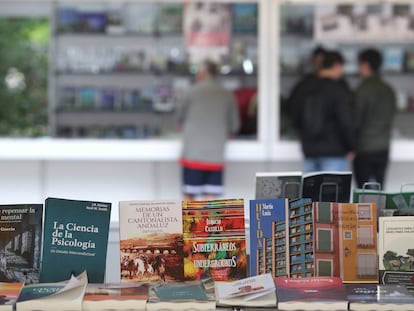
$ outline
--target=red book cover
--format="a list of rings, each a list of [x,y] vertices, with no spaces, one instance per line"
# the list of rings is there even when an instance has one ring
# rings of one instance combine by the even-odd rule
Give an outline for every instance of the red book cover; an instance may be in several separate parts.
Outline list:
[[[244,212],[244,201],[241,199],[232,199],[228,200],[196,201],[183,202],[183,221],[184,243],[184,280],[198,280],[210,274],[215,281],[219,281],[238,280],[247,276],[247,263],[245,229]]]
[[[298,278],[277,277],[275,281],[278,303],[278,309],[283,310],[347,310],[348,304],[345,288],[340,277],[320,277]]]

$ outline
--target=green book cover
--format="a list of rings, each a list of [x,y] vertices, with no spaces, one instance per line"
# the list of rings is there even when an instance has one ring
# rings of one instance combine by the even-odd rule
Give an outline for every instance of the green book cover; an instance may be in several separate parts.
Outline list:
[[[86,270],[88,274],[88,278],[91,283],[104,283],[106,260],[111,208],[111,203],[48,198],[45,204],[43,259],[40,275],[40,282],[44,283],[49,282],[57,282],[69,279],[72,274],[77,275]]]

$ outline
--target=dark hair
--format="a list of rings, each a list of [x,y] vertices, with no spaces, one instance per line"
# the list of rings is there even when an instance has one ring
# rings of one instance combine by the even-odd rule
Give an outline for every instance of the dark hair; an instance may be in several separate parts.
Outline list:
[[[215,77],[219,74],[219,70],[218,65],[214,62],[210,60],[206,60],[204,61],[203,61],[202,65],[207,72],[210,76]]]
[[[322,46],[319,45],[315,47],[312,52],[312,57],[315,57],[319,55],[323,55],[327,52],[326,51]]]
[[[368,63],[372,71],[377,72],[380,70],[382,63],[382,57],[381,53],[377,50],[372,48],[368,49],[366,49],[360,52],[358,56],[358,59],[359,63],[364,62]]]
[[[327,69],[332,67],[337,64],[344,64],[344,59],[342,55],[337,51],[326,51],[323,58],[321,67],[324,69]]]

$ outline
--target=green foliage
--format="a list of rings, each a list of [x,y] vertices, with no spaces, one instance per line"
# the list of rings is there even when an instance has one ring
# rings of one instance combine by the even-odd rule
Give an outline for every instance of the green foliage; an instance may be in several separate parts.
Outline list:
[[[44,19],[10,18],[0,18],[0,136],[41,136],[47,134],[47,92],[48,70],[48,56],[49,22]],[[15,68],[19,72],[23,74],[25,87],[17,88],[10,88],[6,83],[6,77],[10,77],[11,68]]]

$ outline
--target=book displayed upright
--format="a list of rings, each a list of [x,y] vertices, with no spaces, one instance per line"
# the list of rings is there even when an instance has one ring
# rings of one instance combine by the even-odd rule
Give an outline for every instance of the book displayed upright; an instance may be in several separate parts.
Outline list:
[[[260,172],[256,173],[255,178],[255,184],[256,188],[255,195],[255,199],[271,199],[282,198],[295,199],[301,197],[302,173],[298,171],[291,172]]]
[[[156,200],[152,201],[119,201],[119,208],[120,252],[121,282],[147,282],[170,281],[183,281],[183,230],[181,205],[181,201],[177,200]]]
[[[90,201],[71,200],[56,198],[47,198],[45,206],[44,233],[43,253],[42,266],[40,274],[40,282],[46,283],[63,281],[69,279],[71,275],[78,275],[84,271],[88,273],[89,281],[93,283],[103,283],[105,276],[106,260],[110,220],[111,208],[111,203]]]
[[[314,222],[314,254],[315,276],[330,276],[341,277],[344,283],[377,283],[377,220],[375,203],[343,203],[313,202]]]
[[[273,272],[273,276],[282,275],[286,275],[286,266],[281,264],[286,261],[285,255],[287,211],[287,199],[263,199],[261,200],[250,200],[250,228],[249,232],[250,242],[250,275],[253,276],[265,273],[269,273]],[[266,259],[274,257],[274,260],[268,260]]]
[[[302,186],[302,198],[310,198],[316,202],[336,202],[347,203],[350,201],[352,178],[352,172],[328,171],[321,172],[314,172],[303,175]]]
[[[413,240],[414,226],[414,216],[394,216],[392,217],[381,217],[379,220],[379,230],[378,235],[379,245],[378,249],[379,265],[379,280],[381,284],[385,284],[404,285],[412,291],[414,288],[414,247],[409,243]]]
[[[212,276],[215,281],[228,281],[241,279],[247,276],[246,236],[245,231],[244,204],[243,199],[227,199],[223,200],[199,201],[183,201],[183,208],[184,256],[184,280],[199,280],[207,276]]]
[[[0,205],[0,233],[0,282],[22,282],[28,284],[39,282],[40,264],[42,241],[42,228],[43,208],[43,204],[17,204],[13,205]]]
[[[17,300],[20,293],[24,286],[24,282],[10,282],[8,283],[4,282],[0,282],[0,311],[13,311]]]

